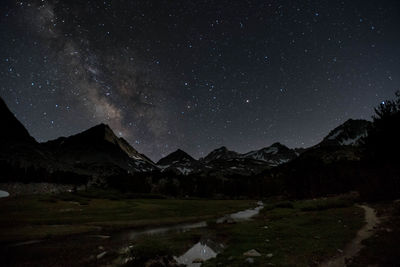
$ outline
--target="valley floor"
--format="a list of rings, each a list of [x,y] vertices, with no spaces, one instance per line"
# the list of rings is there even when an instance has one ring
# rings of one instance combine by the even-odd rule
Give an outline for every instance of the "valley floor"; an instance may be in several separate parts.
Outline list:
[[[217,257],[205,262],[202,266],[317,266],[327,259],[339,255],[364,224],[364,210],[347,197],[340,197],[314,200],[294,201],[264,200],[264,208],[251,220],[236,223],[228,220],[222,223],[215,223],[222,215],[257,206],[255,200],[144,199],[132,198],[137,196],[118,195],[114,192],[89,192],[78,194],[66,193],[55,195],[38,195],[4,199],[0,199],[0,208],[2,212],[0,219],[0,258],[5,266],[87,266],[110,265],[143,266],[150,263],[157,264],[164,262],[174,266],[175,262],[172,256],[179,256],[183,254],[195,244],[218,254]],[[126,238],[132,229],[139,229],[201,221],[208,221],[206,227]],[[353,262],[354,266],[365,266],[366,260],[374,260],[370,252],[376,249],[373,243],[367,246]],[[384,232],[397,231],[394,226],[389,224]],[[256,250],[256,255],[251,256],[243,254],[252,249]],[[393,245],[386,236],[382,242]]]

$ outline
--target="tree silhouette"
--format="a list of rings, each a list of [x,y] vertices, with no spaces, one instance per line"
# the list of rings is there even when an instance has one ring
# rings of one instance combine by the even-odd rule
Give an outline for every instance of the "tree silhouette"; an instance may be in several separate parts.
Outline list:
[[[375,114],[373,117],[373,125],[368,134],[368,136],[365,141],[366,149],[368,158],[371,160],[377,161],[381,163],[392,163],[399,162],[400,157],[399,153],[400,149],[400,91],[395,92],[396,99],[382,102],[375,110]]]
[[[378,107],[374,109],[376,114],[377,115],[373,116],[374,122],[384,120],[393,116],[399,113],[400,111],[400,90],[395,93],[396,98],[395,100],[391,100],[383,101]]]
[[[395,93],[396,99],[382,102],[375,110],[375,114],[373,117],[373,125],[369,131],[368,136],[365,140],[366,155],[364,169],[366,170],[364,182],[360,186],[359,191],[362,196],[368,199],[392,199],[400,197],[400,107],[400,90]]]

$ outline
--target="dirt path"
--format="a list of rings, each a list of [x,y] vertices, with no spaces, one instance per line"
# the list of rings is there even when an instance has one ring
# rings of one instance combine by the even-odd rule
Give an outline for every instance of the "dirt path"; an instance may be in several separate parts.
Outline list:
[[[379,223],[379,219],[377,217],[374,209],[368,206],[364,205],[357,205],[365,210],[365,220],[367,224],[357,232],[357,236],[345,247],[344,251],[340,255],[321,264],[320,267],[341,267],[346,266],[346,259],[350,259],[356,255],[363,247],[361,243],[364,240],[370,237],[374,232],[374,227]]]

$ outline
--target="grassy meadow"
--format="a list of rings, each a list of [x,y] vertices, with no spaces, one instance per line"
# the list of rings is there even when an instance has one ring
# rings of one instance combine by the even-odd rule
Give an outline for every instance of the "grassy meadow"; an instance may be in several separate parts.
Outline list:
[[[112,192],[93,191],[74,194],[70,193],[64,193],[57,195],[34,195],[0,199],[0,207],[2,214],[0,218],[0,243],[5,243],[53,237],[80,233],[118,230],[128,228],[136,228],[153,227],[188,222],[194,222],[216,218],[225,214],[245,209],[255,205],[255,201],[249,200],[215,200],[193,199],[188,200],[170,199],[157,199],[153,198],[141,199],[132,198],[133,196]]]
[[[224,215],[256,206],[256,200],[163,199],[158,196],[138,196],[126,195],[115,192],[92,191],[77,193],[65,193],[57,195],[35,195],[3,199],[0,200],[0,206],[3,214],[0,218],[0,253],[9,265],[29,264],[45,266],[56,265],[66,266],[97,265],[122,263],[126,259],[130,259],[126,266],[141,266],[150,260],[181,255],[197,242],[213,243],[222,248],[217,257],[206,262],[201,266],[265,266],[269,264],[277,266],[314,266],[337,253],[353,238],[364,223],[364,212],[349,199],[339,198],[331,198],[312,200],[284,201],[273,199],[264,199],[264,209],[251,220],[237,223],[215,223],[215,219]],[[130,229],[140,229],[189,222],[208,221],[208,227],[193,229],[182,232],[168,232],[163,234],[139,236],[133,240],[119,240],[111,238],[93,238],[93,236],[112,236]],[[251,265],[243,253],[251,249],[257,250],[262,256],[253,257]],[[43,240],[37,244],[13,246],[17,243],[32,240]]]

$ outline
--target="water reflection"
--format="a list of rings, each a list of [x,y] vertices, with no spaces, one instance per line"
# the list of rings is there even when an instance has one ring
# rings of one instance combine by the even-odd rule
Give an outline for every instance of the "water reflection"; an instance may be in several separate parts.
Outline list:
[[[207,221],[201,221],[201,222],[181,224],[170,226],[141,230],[135,230],[122,233],[115,237],[114,238],[125,240],[132,240],[136,239],[136,237],[144,235],[152,235],[161,234],[172,231],[173,232],[184,232],[191,229],[207,227]],[[242,211],[226,215],[216,220],[217,223],[232,222],[238,222],[250,219],[254,216],[258,214],[263,207],[263,202],[257,202],[258,206],[255,208]]]
[[[9,193],[5,191],[0,190],[0,198],[7,197],[9,196]]]
[[[210,246],[213,246],[209,244],[206,244],[210,242],[208,239],[208,242],[199,242],[197,243],[182,255],[178,257],[174,257],[174,258],[178,264],[182,264],[189,267],[197,267],[201,266],[202,262],[203,262],[212,258],[216,257],[218,253],[216,251],[220,250],[217,248],[212,249]]]
[[[259,201],[259,202],[256,203],[259,205],[255,208],[237,212],[232,214],[230,214],[218,219],[217,222],[217,223],[232,222],[238,222],[248,220],[259,213],[262,208],[263,210],[263,203]]]
[[[199,242],[197,243],[182,255],[178,257],[174,257],[178,264],[182,264],[189,267],[200,267],[203,262],[216,257],[219,252],[224,248],[222,244],[217,245],[210,240],[207,240],[207,242]],[[217,223],[234,222],[238,222],[251,219],[254,216],[258,214],[263,207],[263,203],[259,201],[257,207],[253,209],[249,209],[231,214],[225,216],[217,220]]]
[[[118,239],[122,239],[133,240],[137,238],[138,236],[147,235],[154,235],[161,234],[172,231],[177,232],[184,232],[191,229],[207,227],[207,223],[204,221],[201,222],[185,224],[181,224],[170,226],[155,228],[144,230],[140,230],[130,231],[127,233],[125,232],[121,234],[116,237]]]
[[[201,241],[195,244],[187,251],[179,257],[173,257],[180,264],[191,267],[196,267],[201,266],[201,263],[217,256],[223,249],[223,245],[214,243],[211,239],[205,241]],[[119,235],[114,237],[115,238],[127,240],[133,240],[142,235],[155,235],[170,232],[184,232],[191,229],[207,227],[207,222],[203,221],[201,222],[186,224],[180,224],[172,226],[155,228],[145,230],[124,232]],[[249,209],[226,215],[216,220],[217,223],[234,223],[251,219],[254,216],[258,214],[263,207],[263,203],[260,201],[256,203],[258,206],[252,209]],[[122,250],[124,251],[129,251],[129,247]],[[125,262],[131,260],[125,258]]]

